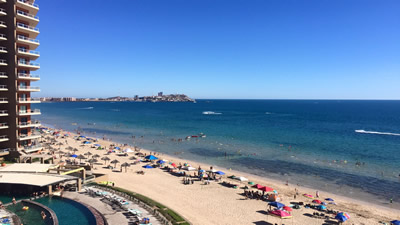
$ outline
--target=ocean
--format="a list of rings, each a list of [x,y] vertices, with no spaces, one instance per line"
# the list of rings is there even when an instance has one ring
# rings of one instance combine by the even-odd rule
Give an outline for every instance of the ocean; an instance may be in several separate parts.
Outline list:
[[[103,102],[75,102],[43,103],[35,106],[41,109],[42,114],[38,119],[45,125],[71,131],[79,130],[87,135],[103,138],[185,158],[280,180],[313,188],[363,200],[373,201],[386,206],[391,197],[395,203],[400,201],[400,101],[313,100],[197,100],[197,103]],[[196,137],[185,140],[186,136],[198,136],[203,133],[206,137]]]

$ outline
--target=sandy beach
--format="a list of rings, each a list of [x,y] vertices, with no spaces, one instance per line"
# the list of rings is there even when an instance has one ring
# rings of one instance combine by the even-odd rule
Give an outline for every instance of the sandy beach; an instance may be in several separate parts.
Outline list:
[[[244,191],[240,187],[236,189],[224,186],[217,182],[211,181],[210,185],[205,185],[200,181],[195,181],[193,185],[183,185],[183,177],[178,177],[158,168],[148,169],[143,168],[147,163],[138,163],[127,168],[127,173],[124,167],[121,172],[114,172],[110,169],[104,168],[104,162],[100,158],[106,156],[111,159],[107,164],[108,166],[113,159],[118,159],[117,169],[124,162],[133,163],[129,158],[135,154],[130,152],[128,156],[118,156],[114,153],[106,154],[111,144],[115,144],[123,149],[128,148],[135,149],[131,146],[121,147],[123,145],[99,139],[97,143],[104,146],[106,150],[97,150],[89,145],[82,145],[82,140],[78,141],[73,138],[76,134],[61,138],[66,132],[61,131],[61,135],[55,140],[65,144],[52,146],[67,153],[69,151],[64,149],[69,146],[79,149],[77,155],[89,152],[100,155],[99,162],[103,165],[94,165],[94,172],[109,174],[109,181],[115,182],[115,186],[131,190],[149,197],[176,211],[193,224],[199,225],[216,224],[305,224],[330,224],[321,219],[311,217],[316,210],[309,208],[294,209],[291,213],[293,218],[287,219],[281,219],[267,215],[268,205],[266,201],[247,199],[242,195]],[[188,160],[184,160],[170,155],[163,154],[155,155],[161,159],[165,159],[176,164],[187,163],[196,168],[200,167],[207,170],[211,167],[227,173],[221,180],[242,186],[252,186],[226,177],[232,175],[245,177],[256,184],[272,187],[278,192],[282,203],[288,205],[292,202],[312,203],[312,199],[302,197],[305,193],[315,195],[317,190],[304,187],[293,184],[288,185],[284,182],[241,172],[218,167]],[[379,224],[400,218],[400,210],[376,205],[370,202],[364,202],[319,191],[319,199],[331,198],[335,200],[336,205],[329,204],[327,207],[336,211],[343,211],[349,213],[351,217],[345,224]],[[148,154],[153,151],[141,149],[140,152]],[[143,170],[146,174],[140,175],[135,172]],[[296,188],[299,194],[294,200]],[[50,133],[45,136],[53,137]]]

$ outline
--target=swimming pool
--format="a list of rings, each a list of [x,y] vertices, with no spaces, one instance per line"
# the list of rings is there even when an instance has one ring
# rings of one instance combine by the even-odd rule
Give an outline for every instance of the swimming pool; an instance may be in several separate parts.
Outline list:
[[[74,201],[68,199],[52,196],[54,197],[46,197],[35,200],[35,201],[44,205],[48,207],[53,210],[56,214],[60,225],[95,225],[96,223],[95,217],[93,215],[86,207]]]
[[[24,203],[19,203],[15,205],[11,205],[7,207],[8,210],[15,213],[20,219],[23,224],[26,225],[47,225],[51,224],[49,220],[43,220],[40,213],[41,213],[41,209],[37,207],[31,206],[26,211],[22,209],[24,205],[22,204]]]

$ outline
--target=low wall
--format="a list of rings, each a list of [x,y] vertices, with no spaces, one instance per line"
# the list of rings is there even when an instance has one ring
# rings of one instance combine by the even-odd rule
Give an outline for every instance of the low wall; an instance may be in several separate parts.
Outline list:
[[[57,217],[54,211],[46,206],[37,202],[32,201],[28,200],[22,200],[21,203],[22,201],[25,205],[29,205],[41,208],[45,213],[46,215],[46,220],[49,220],[51,225],[59,225],[59,222]]]

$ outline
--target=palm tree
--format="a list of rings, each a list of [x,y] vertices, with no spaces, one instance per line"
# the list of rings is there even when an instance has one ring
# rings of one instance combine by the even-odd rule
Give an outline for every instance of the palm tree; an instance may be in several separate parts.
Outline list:
[[[130,165],[130,164],[126,162],[122,164],[121,165],[121,171],[123,166],[124,168],[125,166],[125,172],[127,172],[127,167],[131,166]]]
[[[116,167],[116,164],[121,162],[119,162],[119,161],[115,159],[116,160],[110,161],[112,162],[109,162],[114,164],[114,167]]]
[[[102,157],[101,160],[105,161],[104,164],[107,164],[105,163],[111,159],[107,157],[106,157]]]

